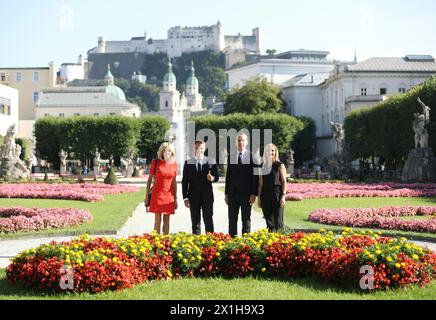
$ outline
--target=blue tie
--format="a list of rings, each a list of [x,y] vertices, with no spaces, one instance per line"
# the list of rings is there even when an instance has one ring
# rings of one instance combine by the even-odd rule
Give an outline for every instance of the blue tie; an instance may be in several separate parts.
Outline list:
[[[201,171],[201,164],[199,161],[197,164],[197,172],[200,173]]]
[[[238,165],[242,165],[242,153],[239,153],[238,160]]]

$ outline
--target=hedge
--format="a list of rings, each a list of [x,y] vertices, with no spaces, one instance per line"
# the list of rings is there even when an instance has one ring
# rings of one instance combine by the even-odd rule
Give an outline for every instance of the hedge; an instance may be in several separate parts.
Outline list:
[[[436,151],[436,123],[435,119],[436,97],[436,77],[432,77],[431,79],[415,87],[404,94],[397,94],[382,102],[372,107],[367,107],[354,111],[347,116],[344,123],[345,137],[345,142],[351,156],[356,159],[361,158],[368,158],[372,156],[376,156],[381,157],[390,163],[402,164],[407,158],[409,151],[415,147],[413,126],[414,113],[422,113],[422,109],[417,100],[419,96],[424,103],[433,109],[430,113],[430,122],[426,127],[429,133],[429,146]]]
[[[101,154],[101,158],[108,159],[112,156],[113,158],[126,157],[130,149],[141,156],[153,157],[156,152],[158,144],[164,140],[164,133],[169,127],[169,123],[165,118],[154,116],[139,118],[132,118],[114,115],[110,116],[95,117],[91,116],[81,116],[66,118],[45,117],[37,120],[35,126],[36,147],[39,152],[41,158],[53,163],[55,168],[59,168],[59,158],[58,154],[61,149],[75,153],[75,158],[83,160],[88,159],[93,159],[96,147]]]
[[[225,116],[219,116],[211,115],[194,117],[191,119],[195,124],[196,135],[200,130],[209,128],[209,129],[213,130],[217,138],[217,149],[219,146],[219,130],[224,129],[228,130],[233,129],[237,131],[244,129],[248,129],[251,133],[253,129],[259,129],[263,130],[268,129],[272,129],[272,142],[278,146],[280,156],[284,159],[286,159],[286,153],[291,150],[292,143],[296,134],[305,128],[303,121],[299,120],[294,117],[284,114],[265,113],[260,115],[232,114]],[[262,131],[261,135],[260,150],[261,155],[263,154],[264,144]],[[235,143],[227,138],[227,150],[230,150],[230,143]]]

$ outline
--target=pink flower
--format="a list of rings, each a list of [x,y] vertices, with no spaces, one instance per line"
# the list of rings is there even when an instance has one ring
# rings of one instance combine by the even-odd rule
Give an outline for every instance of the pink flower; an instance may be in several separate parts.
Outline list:
[[[23,198],[46,199],[80,200],[89,201],[89,202],[102,201],[105,194],[117,194],[133,192],[138,192],[139,188],[133,186],[119,185],[93,184],[0,184],[0,198]]]
[[[314,222],[326,224],[353,227],[364,227],[394,230],[421,232],[436,233],[436,218],[425,220],[404,220],[400,217],[413,216],[430,216],[436,213],[436,207],[426,206],[412,207],[408,205],[403,207],[362,208],[328,209],[318,209],[312,212],[309,216],[309,220]]]
[[[14,207],[12,208],[0,208],[0,233],[13,233],[22,231],[27,232],[55,228],[60,228],[70,226],[74,226],[82,224],[93,220],[91,213],[87,210],[81,210],[73,208],[32,208]]]

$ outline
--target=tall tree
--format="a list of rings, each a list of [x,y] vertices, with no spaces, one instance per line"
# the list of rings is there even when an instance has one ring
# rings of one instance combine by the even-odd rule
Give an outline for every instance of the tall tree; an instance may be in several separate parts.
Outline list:
[[[268,82],[265,78],[261,77],[255,79],[246,81],[243,87],[239,88],[240,87],[235,88],[230,92],[226,96],[224,108],[224,114],[240,113],[253,114],[258,114],[268,112],[276,113],[280,112],[283,106],[283,102],[280,97],[281,93],[281,89],[277,86]]]

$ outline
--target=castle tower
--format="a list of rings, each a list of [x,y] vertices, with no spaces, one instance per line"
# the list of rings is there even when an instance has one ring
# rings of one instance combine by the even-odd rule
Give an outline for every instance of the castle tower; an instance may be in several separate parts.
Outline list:
[[[187,78],[186,85],[186,93],[187,105],[189,109],[194,110],[201,110],[202,108],[202,98],[203,98],[201,94],[199,94],[199,82],[196,76],[195,75],[195,70],[194,66],[193,61],[191,61],[191,65],[189,73],[189,77]]]
[[[100,36],[99,38],[98,36],[98,46],[96,52],[99,53],[105,53],[106,51],[106,42],[104,37]]]
[[[223,27],[220,21],[218,20],[216,27],[217,27],[218,48],[219,53],[225,49],[225,37]]]

